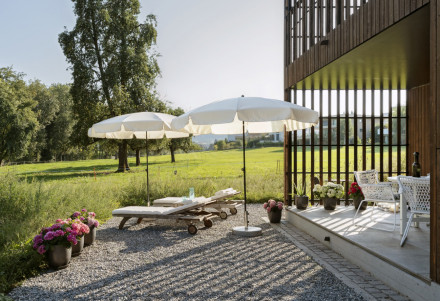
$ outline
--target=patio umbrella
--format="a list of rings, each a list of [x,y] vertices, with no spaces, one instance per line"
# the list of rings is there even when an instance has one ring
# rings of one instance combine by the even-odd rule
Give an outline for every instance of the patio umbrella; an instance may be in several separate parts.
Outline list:
[[[178,138],[189,137],[188,133],[181,131],[173,131],[170,126],[172,119],[176,117],[165,113],[147,112],[138,112],[114,117],[95,124],[88,130],[88,136],[95,138],[120,139],[145,139],[146,143],[146,155],[147,189],[147,197],[148,205],[150,205],[149,190],[148,141],[150,139],[162,139],[164,136],[168,138]]]
[[[246,206],[246,171],[245,148],[245,133],[266,133],[284,131],[284,130],[291,131],[308,128],[317,124],[319,116],[318,112],[312,110],[298,105],[278,100],[256,97],[243,97],[228,99],[215,102],[199,107],[173,119],[171,123],[172,128],[176,130],[184,130],[190,133],[197,134],[243,134],[243,156],[244,206],[244,227],[234,227],[233,232],[240,235],[252,236],[261,234],[261,229],[257,227],[249,227],[248,214]]]

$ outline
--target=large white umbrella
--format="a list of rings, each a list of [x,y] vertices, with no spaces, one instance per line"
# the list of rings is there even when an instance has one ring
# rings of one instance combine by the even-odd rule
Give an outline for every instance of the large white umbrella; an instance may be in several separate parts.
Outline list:
[[[148,151],[148,139],[162,139],[164,136],[168,138],[181,138],[190,136],[187,132],[181,131],[175,131],[171,129],[171,121],[176,117],[165,113],[148,112],[139,112],[135,113],[127,114],[107,119],[93,125],[88,131],[88,136],[95,138],[120,139],[146,139],[146,155],[147,165],[146,169],[147,175],[147,197],[148,205],[150,205],[149,192],[149,180]]]
[[[218,101],[199,107],[173,119],[171,125],[174,130],[184,130],[190,133],[197,134],[238,134],[242,133],[243,137],[244,210],[244,227],[238,227],[234,228],[234,233],[249,236],[258,235],[261,233],[261,229],[257,227],[249,227],[248,214],[246,206],[246,178],[245,155],[245,133],[264,133],[299,130],[308,128],[317,124],[319,119],[319,113],[310,109],[294,104],[278,100],[256,97],[241,97]]]

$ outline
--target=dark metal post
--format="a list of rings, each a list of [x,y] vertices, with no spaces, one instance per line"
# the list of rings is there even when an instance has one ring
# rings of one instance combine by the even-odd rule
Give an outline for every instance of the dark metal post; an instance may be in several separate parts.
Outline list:
[[[148,133],[146,130],[146,163],[147,181],[147,201],[149,207],[150,205],[149,186],[149,159],[148,142]]]
[[[249,223],[248,218],[248,214],[246,205],[247,201],[246,190],[246,166],[245,151],[246,147],[245,142],[245,123],[243,120],[242,124],[243,146],[243,169],[244,189],[244,214],[245,228],[247,229]]]

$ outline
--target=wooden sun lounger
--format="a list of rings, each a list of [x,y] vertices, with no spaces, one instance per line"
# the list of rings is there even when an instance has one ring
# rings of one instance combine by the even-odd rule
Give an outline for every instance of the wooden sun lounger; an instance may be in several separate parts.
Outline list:
[[[197,233],[197,226],[193,223],[199,222],[203,222],[206,227],[212,227],[212,223],[211,219],[217,216],[216,214],[204,210],[205,207],[216,201],[214,201],[208,198],[198,198],[195,202],[177,207],[158,207],[136,206],[130,206],[116,209],[111,213],[115,217],[123,217],[119,225],[119,229],[122,229],[126,222],[131,218],[138,218],[137,224],[141,222],[143,218],[164,219],[169,219],[180,220],[186,222],[188,226],[188,232],[193,235]]]
[[[237,214],[237,208],[243,204],[243,200],[230,200],[231,197],[235,195],[240,194],[240,192],[230,188],[223,190],[219,191],[209,199],[215,201],[206,206],[206,208],[212,208],[216,210],[215,214],[219,216],[223,219],[227,219],[227,214],[224,210],[225,208],[229,209],[230,213],[233,215]],[[174,207],[179,207],[185,205],[181,197],[165,197],[167,198],[158,199],[153,201],[153,206]]]

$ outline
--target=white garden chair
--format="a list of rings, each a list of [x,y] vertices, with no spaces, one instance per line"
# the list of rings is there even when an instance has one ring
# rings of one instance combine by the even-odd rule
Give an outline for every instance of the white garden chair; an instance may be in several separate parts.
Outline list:
[[[404,202],[408,203],[410,210],[410,215],[403,234],[401,241],[400,246],[403,246],[406,240],[412,221],[417,222],[429,222],[430,208],[430,177],[417,178],[404,176],[398,176],[397,179],[399,186],[399,193],[402,193]]]
[[[397,204],[400,202],[395,197],[393,192],[392,183],[388,182],[378,182],[378,172],[375,170],[369,170],[367,171],[355,171],[354,174],[357,182],[361,189],[364,196],[364,200],[362,200],[353,218],[353,224],[356,225],[356,218],[363,203],[364,202],[372,202],[373,204],[370,217],[372,221],[373,220],[375,209],[379,203],[388,203],[393,204],[394,218],[393,226],[392,230],[371,226],[372,228],[385,231],[389,231],[393,232],[396,228],[397,214]]]

